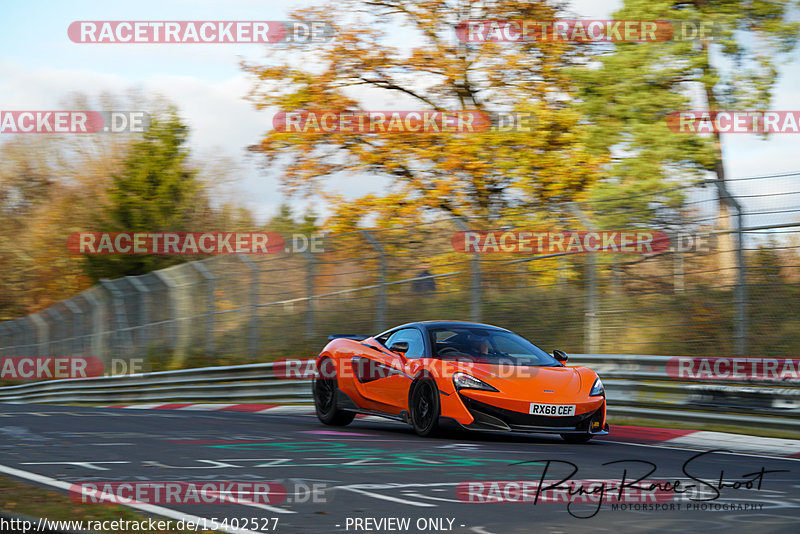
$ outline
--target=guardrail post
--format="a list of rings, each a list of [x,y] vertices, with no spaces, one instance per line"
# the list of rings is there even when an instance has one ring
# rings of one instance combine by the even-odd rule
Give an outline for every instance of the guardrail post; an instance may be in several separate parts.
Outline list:
[[[13,349],[17,344],[15,338],[15,332],[11,324],[9,324],[13,321],[5,321],[0,323],[0,330],[6,330],[6,335],[0,334],[0,337],[4,337],[8,341],[0,346],[0,354],[5,353],[9,351],[13,354]]]
[[[36,331],[35,326],[31,320],[27,317],[21,318],[15,320],[19,322],[18,326],[22,332],[23,346],[24,344],[25,350],[24,355],[28,356],[31,355],[36,355]]]
[[[118,354],[122,353],[127,354],[133,349],[133,344],[127,324],[126,315],[124,311],[124,301],[123,297],[112,281],[108,279],[100,279],[101,285],[107,289],[112,297],[113,320],[114,326],[113,333],[116,340],[116,350]]]
[[[6,321],[0,323],[0,338],[4,338],[8,342],[4,342],[0,347],[0,353],[4,352],[10,348],[14,346],[14,341],[13,334],[8,326]],[[1,332],[5,330],[7,333],[5,335]]]
[[[52,317],[54,326],[51,337],[50,343],[55,345],[56,348],[51,349],[49,352],[51,356],[64,356],[63,349],[63,343],[66,338],[64,330],[64,318],[59,312],[52,307],[50,307],[42,312],[43,314],[47,314]]]
[[[0,347],[0,354],[11,352],[13,356],[14,349],[18,344],[16,341],[16,325],[12,325],[13,321],[9,320],[9,321],[0,322],[0,329],[5,329],[7,333],[6,333],[5,337],[8,343],[3,343]]]
[[[8,343],[4,343],[0,350],[6,356],[14,356],[14,352],[20,352],[14,349],[20,344],[17,341],[17,325],[13,324],[15,321],[4,321],[0,324],[0,328],[6,331],[5,337],[8,341]]]
[[[177,297],[175,293],[176,289],[176,284],[169,278],[160,271],[157,270],[152,272],[161,283],[165,286],[167,295],[169,320],[168,335],[170,348],[175,352],[178,348],[178,333],[179,329],[178,320],[178,308],[175,302]]]
[[[674,288],[674,292],[678,293],[684,291],[685,287],[685,281],[684,258],[682,253],[676,250],[673,254]]]
[[[84,312],[71,298],[63,301],[64,305],[69,309],[73,316],[73,329],[72,334],[73,338],[72,343],[72,354],[83,354],[83,330]]]
[[[375,331],[380,332],[384,331],[386,327],[387,298],[386,293],[386,276],[387,268],[385,251],[381,245],[368,230],[361,230],[362,234],[376,251],[378,255],[379,264],[377,296],[375,322]]]
[[[150,290],[135,276],[126,276],[133,287],[138,291],[140,299],[137,335],[138,343],[140,351],[146,348],[148,341],[147,330],[149,322],[150,294]]]
[[[474,322],[480,322],[482,317],[481,272],[479,252],[471,252],[470,272],[471,276],[470,291],[470,319]],[[469,231],[469,227],[461,217],[454,217],[453,220],[460,230],[464,232]]]
[[[587,280],[586,288],[585,317],[585,326],[586,330],[585,339],[587,352],[595,354],[598,350],[600,342],[600,334],[599,317],[597,300],[596,277],[596,264],[595,257],[592,253],[588,253],[585,264]],[[570,204],[569,208],[581,222],[585,227],[587,231],[594,231],[593,226],[588,218],[576,204]]]
[[[20,344],[17,341],[17,326],[11,323],[14,321],[5,321],[0,323],[0,327],[6,331],[5,339],[6,337],[8,343],[4,343],[0,348],[0,352],[6,356],[13,356],[19,352],[16,347]]]
[[[315,289],[315,262],[314,255],[307,249],[303,252],[306,257],[306,295],[307,293],[305,324],[305,339],[311,339],[315,334],[315,299],[314,295]]]
[[[252,260],[245,255],[241,254],[236,256],[249,268],[251,273],[250,282],[250,314],[248,330],[249,357],[253,360],[257,359],[258,355],[258,290],[260,283],[260,271]]]
[[[191,265],[197,269],[206,281],[207,290],[206,295],[206,349],[207,357],[211,358],[215,353],[215,282],[216,278],[200,261],[191,263]]]
[[[7,333],[5,337],[9,341],[0,348],[0,352],[5,353],[5,356],[11,356],[20,355],[17,347],[22,343],[18,343],[17,337],[18,327],[15,325],[13,320],[1,322],[0,324],[0,328],[4,329]]]
[[[26,341],[26,329],[19,325],[20,319],[15,319],[6,323],[8,327],[14,331],[12,345],[15,349],[12,354],[13,355],[23,356],[27,353],[23,350],[27,348]]]
[[[731,194],[722,180],[714,180],[719,193],[719,201],[734,208],[737,213],[737,249],[736,253],[737,269],[737,281],[735,294],[736,306],[736,316],[734,328],[735,348],[735,356],[742,357],[747,356],[748,328],[747,299],[747,293],[745,273],[744,242],[744,210],[736,198]]]
[[[734,203],[737,210],[737,269],[738,275],[736,297],[737,308],[736,327],[736,355],[740,357],[747,357],[748,343],[749,320],[747,308],[747,293],[746,276],[745,272],[746,266],[744,254],[744,232],[743,234],[744,223],[743,219],[744,215],[741,205],[737,202]]]
[[[47,324],[38,313],[27,316],[34,326],[36,332],[37,350],[37,356],[48,356],[49,332],[49,328]]]
[[[105,363],[103,347],[103,316],[101,312],[102,305],[97,297],[92,293],[92,289],[82,292],[81,296],[86,300],[90,307],[92,319],[92,325],[90,329],[91,333],[89,336],[90,349],[89,350],[91,355],[100,359]]]

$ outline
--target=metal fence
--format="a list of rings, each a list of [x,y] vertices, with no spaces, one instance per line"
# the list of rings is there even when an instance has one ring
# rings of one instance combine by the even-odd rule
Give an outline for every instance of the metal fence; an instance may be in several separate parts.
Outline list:
[[[729,180],[728,217],[721,221],[718,213],[721,191],[712,183],[546,207],[511,210],[493,220],[444,218],[399,226],[383,226],[324,237],[324,252],[216,256],[139,276],[109,280],[36,314],[0,323],[0,356],[93,356],[102,359],[146,357],[154,370],[268,361],[281,356],[310,357],[320,350],[330,333],[373,333],[407,321],[444,318],[482,321],[512,328],[548,350],[558,348],[577,353],[795,356],[800,346],[800,174]],[[454,251],[452,237],[461,230],[599,230],[623,228],[646,228],[666,232],[671,239],[670,249],[654,254],[493,253],[479,254]],[[687,247],[687,236],[702,238],[704,246]]]
[[[669,371],[671,359],[693,360],[663,356],[588,355],[570,355],[569,365],[586,365],[597,371],[604,380],[610,419],[615,423],[625,417],[658,422],[677,421],[686,424],[723,426],[748,433],[755,427],[763,431],[767,429],[785,434],[800,434],[800,377],[794,373],[771,376],[687,379]],[[247,402],[309,405],[312,401],[310,380],[314,375],[314,367],[306,362],[285,361],[281,362],[198,368],[136,375],[45,381],[0,388],[0,402],[27,403],[124,404],[186,402]]]

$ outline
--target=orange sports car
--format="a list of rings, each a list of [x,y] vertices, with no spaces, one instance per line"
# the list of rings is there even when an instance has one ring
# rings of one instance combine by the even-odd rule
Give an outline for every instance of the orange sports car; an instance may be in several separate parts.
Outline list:
[[[427,321],[404,324],[372,337],[349,335],[334,335],[316,360],[317,373],[312,386],[316,412],[321,422],[330,425],[348,425],[358,413],[377,415],[411,424],[420,436],[433,435],[445,422],[454,422],[464,428],[477,430],[559,434],[568,442],[586,442],[594,436],[607,434],[605,388],[596,373],[589,368],[565,366],[567,355],[557,349],[552,356],[522,337],[506,329],[484,324],[452,321]]]

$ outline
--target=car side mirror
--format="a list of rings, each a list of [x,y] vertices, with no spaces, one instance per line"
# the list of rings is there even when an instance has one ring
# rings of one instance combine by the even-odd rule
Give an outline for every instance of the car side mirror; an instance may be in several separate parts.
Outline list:
[[[409,346],[409,342],[400,341],[402,342],[394,342],[390,348],[390,351],[400,354],[404,356],[408,352]]]
[[[558,361],[562,363],[567,362],[568,358],[567,354],[563,351],[557,349],[553,351],[554,358]]]

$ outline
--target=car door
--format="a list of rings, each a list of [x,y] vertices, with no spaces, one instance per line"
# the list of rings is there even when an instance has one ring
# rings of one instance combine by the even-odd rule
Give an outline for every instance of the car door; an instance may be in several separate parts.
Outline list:
[[[353,367],[356,379],[356,386],[362,396],[368,399],[386,406],[381,409],[393,414],[397,414],[402,410],[406,409],[409,388],[413,378],[408,372],[408,361],[422,357],[424,353],[424,339],[421,331],[416,328],[403,328],[390,334],[384,344],[376,344],[376,350],[366,350],[359,355],[353,358]],[[408,343],[408,351],[402,356],[389,350],[395,343]]]

